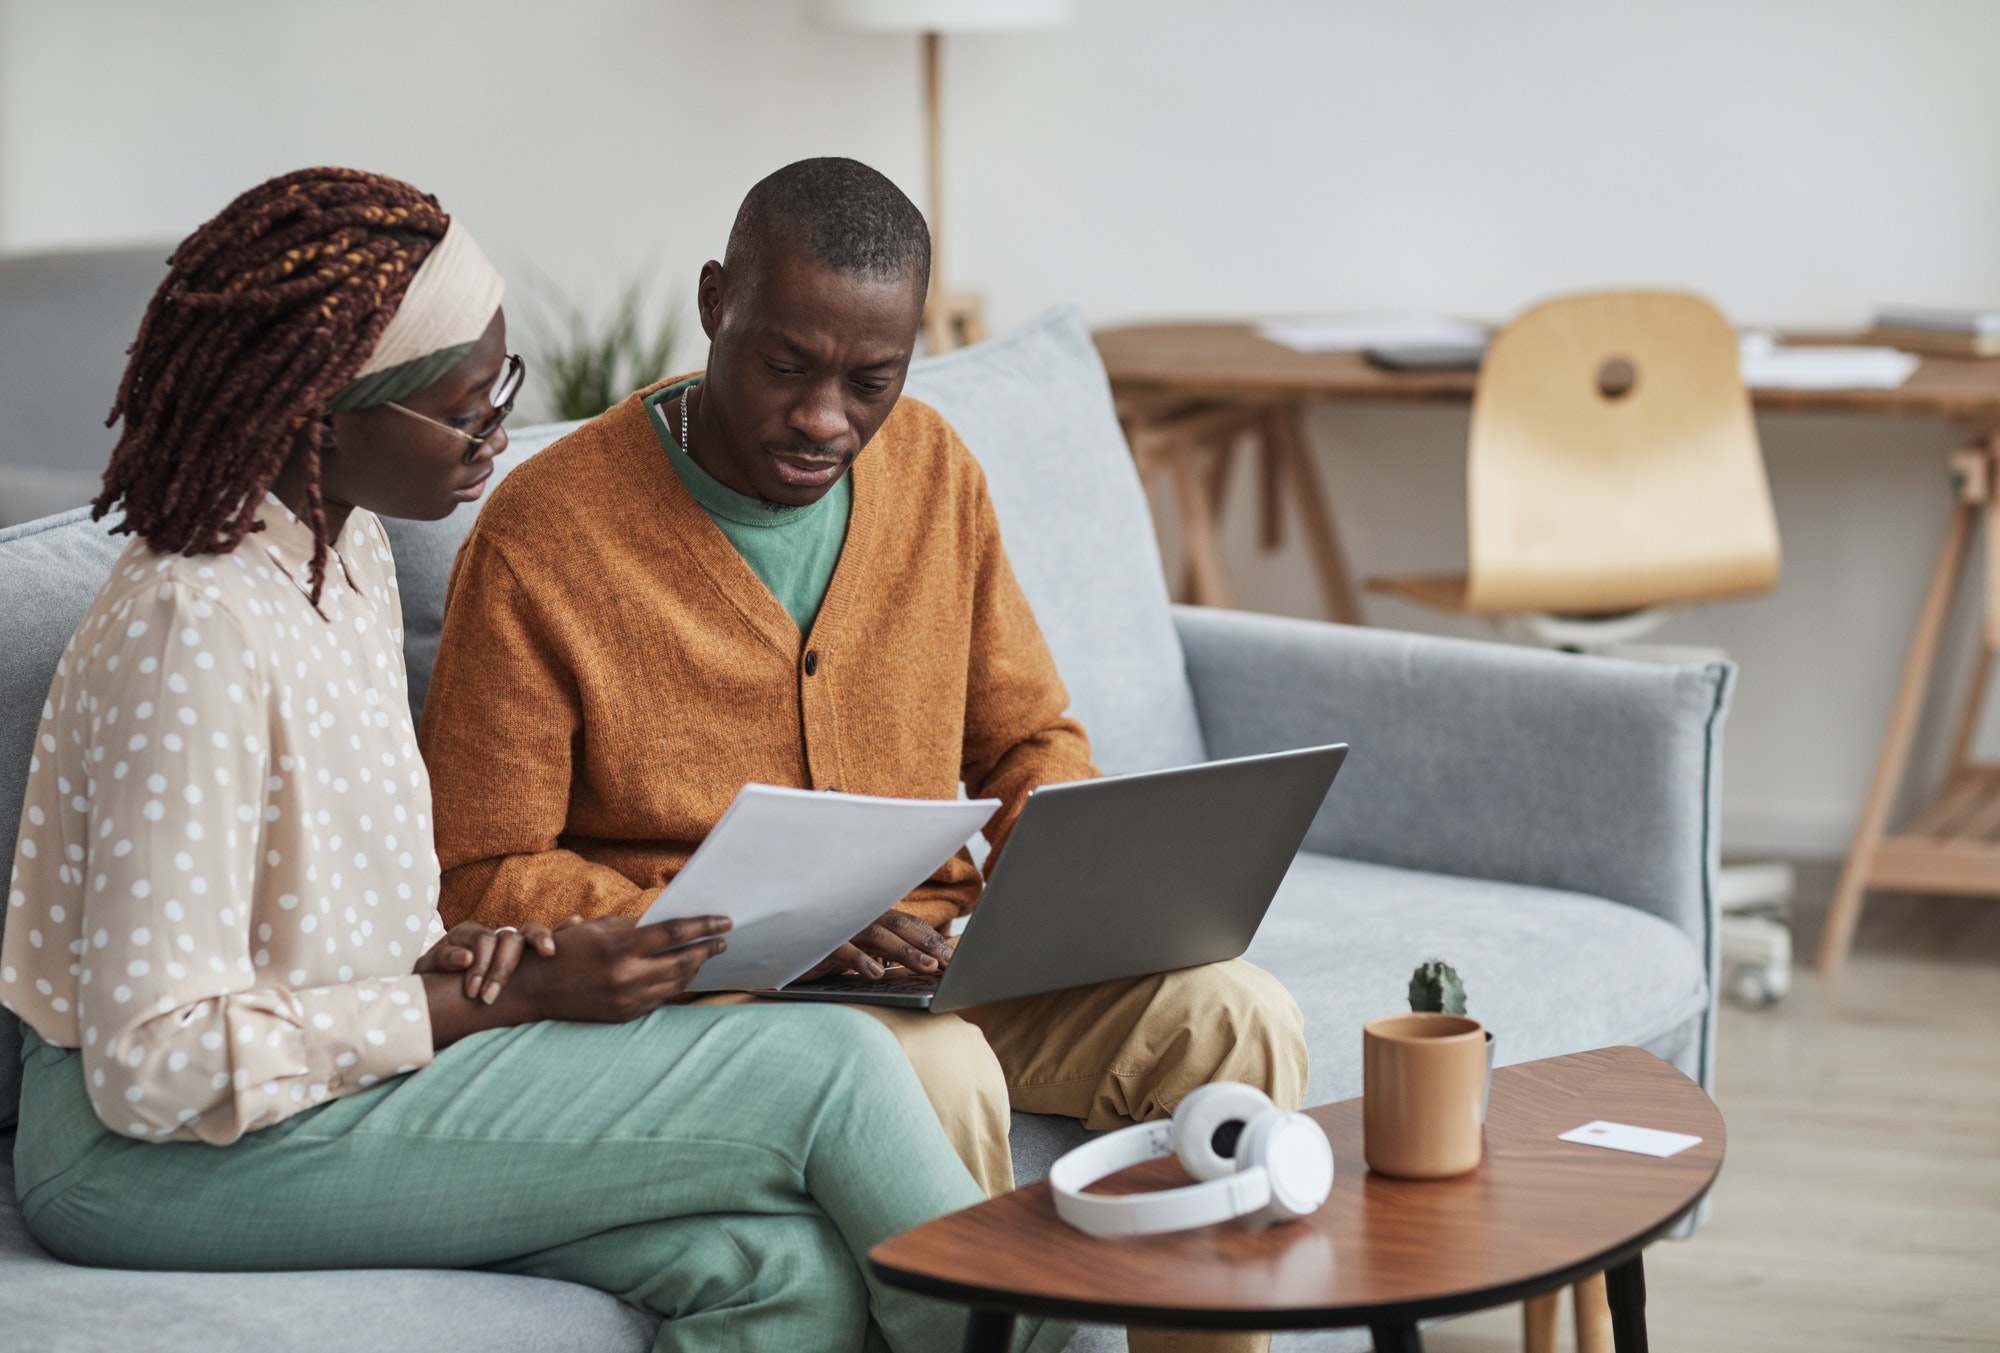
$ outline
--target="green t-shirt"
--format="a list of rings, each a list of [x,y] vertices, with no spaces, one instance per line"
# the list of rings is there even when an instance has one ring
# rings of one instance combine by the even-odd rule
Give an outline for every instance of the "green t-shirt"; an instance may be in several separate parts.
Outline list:
[[[680,394],[701,379],[694,377],[656,392],[644,401],[660,443],[685,487],[792,618],[802,635],[810,632],[836,568],[847,534],[852,497],[851,471],[817,502],[800,508],[776,504],[736,492],[713,478],[685,453],[677,438]]]

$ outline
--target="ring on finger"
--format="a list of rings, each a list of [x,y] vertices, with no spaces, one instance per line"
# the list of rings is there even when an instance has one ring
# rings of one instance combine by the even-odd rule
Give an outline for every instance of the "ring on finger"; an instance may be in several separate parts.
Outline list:
[[[498,928],[493,932],[497,935],[508,934],[519,935],[521,932],[517,927],[510,925],[505,925]]]

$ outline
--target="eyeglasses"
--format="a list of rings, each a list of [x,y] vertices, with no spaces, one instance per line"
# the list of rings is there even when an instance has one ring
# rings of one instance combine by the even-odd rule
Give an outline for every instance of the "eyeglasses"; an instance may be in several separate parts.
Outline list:
[[[525,361],[520,355],[509,354],[502,372],[487,399],[494,409],[494,415],[480,430],[468,432],[392,401],[387,403],[387,407],[441,429],[468,443],[463,459],[469,465],[486,441],[498,432],[513,409],[515,400],[525,381]]]

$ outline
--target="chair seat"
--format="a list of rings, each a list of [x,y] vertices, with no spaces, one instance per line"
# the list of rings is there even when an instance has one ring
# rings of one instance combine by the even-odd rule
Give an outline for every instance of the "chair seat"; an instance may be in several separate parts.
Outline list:
[[[1468,575],[1464,573],[1453,574],[1372,576],[1365,579],[1364,587],[1367,592],[1392,595],[1428,608],[1455,614],[1467,614]]]

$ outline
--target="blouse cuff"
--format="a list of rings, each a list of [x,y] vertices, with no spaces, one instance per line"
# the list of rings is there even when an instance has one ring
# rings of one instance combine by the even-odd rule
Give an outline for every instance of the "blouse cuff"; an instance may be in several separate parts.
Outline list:
[[[413,974],[390,979],[356,981],[334,986],[304,989],[297,992],[304,1016],[305,1051],[312,1084],[325,1087],[327,1097],[335,1097],[429,1065],[433,1059],[432,1033],[423,978]]]

